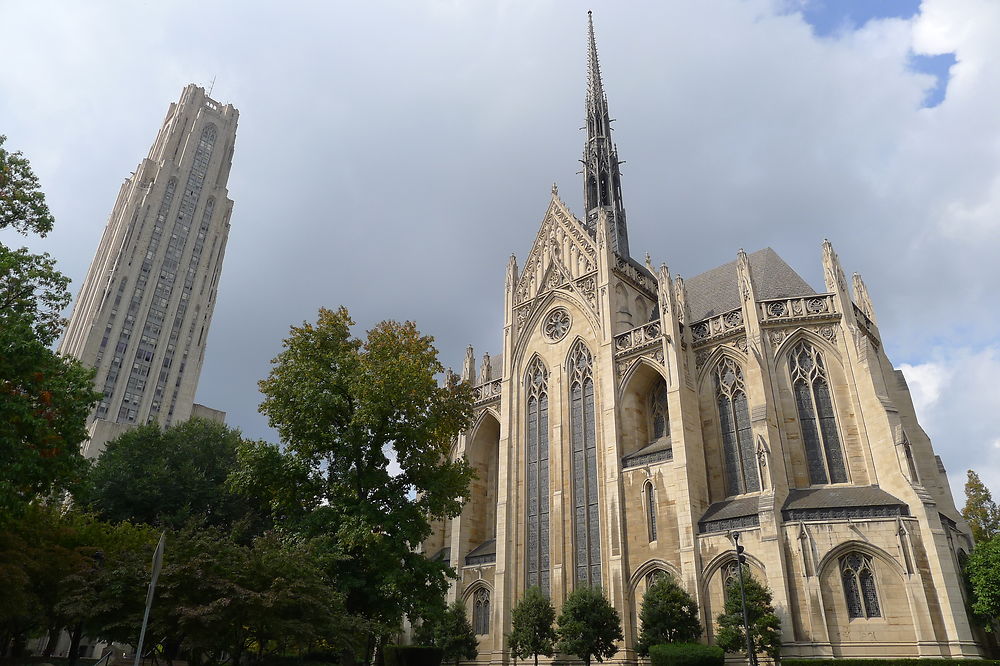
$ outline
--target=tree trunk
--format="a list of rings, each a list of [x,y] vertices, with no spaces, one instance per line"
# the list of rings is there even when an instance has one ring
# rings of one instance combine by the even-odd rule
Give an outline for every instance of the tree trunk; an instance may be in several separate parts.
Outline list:
[[[535,653],[534,656],[534,666],[538,666],[538,653]]]
[[[72,629],[70,633],[71,642],[70,644],[68,656],[68,666],[76,666],[79,658],[80,644],[82,636],[82,623],[77,623]]]
[[[51,657],[55,648],[58,643],[61,628],[53,625],[50,625],[48,629],[48,640],[46,646],[42,652],[42,656],[47,658]]]

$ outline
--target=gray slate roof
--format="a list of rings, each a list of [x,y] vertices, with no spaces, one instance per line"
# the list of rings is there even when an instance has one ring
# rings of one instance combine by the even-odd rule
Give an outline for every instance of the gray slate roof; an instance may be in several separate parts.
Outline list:
[[[489,539],[469,552],[466,557],[469,558],[487,555],[496,555],[496,543],[495,539]]]
[[[833,487],[802,489],[791,490],[782,508],[784,510],[817,509],[839,507],[901,506],[906,506],[905,502],[875,486],[851,487]]]
[[[685,280],[687,300],[692,322],[739,308],[741,303],[737,279],[737,260],[728,263]],[[748,255],[758,299],[782,298],[811,295],[817,293],[772,249],[768,247]]]
[[[722,520],[747,516],[757,514],[759,505],[759,497],[755,495],[747,497],[720,501],[710,505],[704,515],[700,518],[699,522],[703,522]]]

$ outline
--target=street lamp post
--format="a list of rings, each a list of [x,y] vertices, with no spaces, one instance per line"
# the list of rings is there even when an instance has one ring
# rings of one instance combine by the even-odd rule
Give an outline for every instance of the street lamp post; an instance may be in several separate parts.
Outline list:
[[[740,586],[741,603],[743,622],[746,644],[748,659],[750,666],[758,666],[758,662],[756,652],[754,648],[747,608],[745,590],[743,568],[746,561],[746,557],[744,553],[745,547],[739,544],[739,540],[740,536],[739,532],[731,532],[731,538],[735,545],[737,560],[738,577]]]

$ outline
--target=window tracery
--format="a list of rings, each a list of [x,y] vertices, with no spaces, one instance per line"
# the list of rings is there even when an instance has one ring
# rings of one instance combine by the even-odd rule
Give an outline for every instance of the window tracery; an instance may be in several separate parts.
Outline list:
[[[661,378],[658,378],[649,395],[649,404],[648,406],[650,418],[649,429],[650,427],[650,441],[653,442],[658,440],[667,436],[669,431],[669,425],[667,405],[667,389],[665,381]]]
[[[578,341],[573,347],[569,355],[568,368],[570,396],[574,512],[574,529],[576,580],[592,585],[598,585],[601,581],[601,563],[596,454],[595,405],[592,355],[585,345]]]
[[[840,558],[840,569],[849,619],[882,617],[876,584],[872,556],[857,552],[852,552]]]
[[[790,370],[793,389],[805,450],[811,484],[844,483],[848,481],[827,372],[822,356],[816,348],[806,341],[801,341],[792,349],[790,356]]]
[[[731,358],[723,357],[715,368],[716,396],[722,434],[725,475],[728,496],[760,491],[760,481],[751,429],[746,390],[741,367]]]
[[[473,622],[474,634],[481,635],[489,634],[490,616],[490,594],[488,589],[484,587],[480,587],[474,594],[473,599]]]
[[[530,364],[526,377],[527,411],[527,513],[526,518],[527,577],[529,586],[538,585],[547,596],[549,588],[549,502],[548,498],[549,456],[547,370],[541,360],[537,358]]]

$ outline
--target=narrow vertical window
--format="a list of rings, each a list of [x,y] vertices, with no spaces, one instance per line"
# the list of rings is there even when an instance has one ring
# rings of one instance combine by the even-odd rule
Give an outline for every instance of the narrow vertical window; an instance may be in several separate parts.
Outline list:
[[[726,357],[720,361],[715,372],[716,393],[722,434],[725,475],[728,495],[736,495],[760,490],[760,482],[751,427],[745,386],[741,368],[734,360]]]
[[[850,619],[882,617],[871,556],[854,552],[840,558],[840,568],[848,614]]]
[[[803,340],[791,351],[790,362],[792,386],[804,444],[811,484],[843,483],[848,481],[826,368],[821,354],[810,344]]]
[[[490,594],[488,589],[484,587],[480,587],[474,594],[473,603],[473,620],[474,634],[481,635],[489,634],[490,612]]]
[[[573,471],[574,527],[576,580],[590,585],[599,585],[601,581],[601,564],[596,446],[594,387],[591,352],[579,341],[570,352],[568,367],[570,390],[571,431]]]
[[[527,452],[527,513],[526,517],[527,577],[528,586],[539,586],[547,596],[549,588],[549,569],[548,440],[548,415],[547,370],[538,358],[529,367],[526,379],[527,409]]]
[[[647,508],[648,541],[653,542],[657,540],[656,505],[656,501],[654,488],[652,482],[648,481],[644,484],[644,491]]]
[[[649,415],[650,441],[654,442],[667,436],[669,432],[669,424],[667,406],[667,389],[665,381],[661,378],[658,378],[649,395]]]

